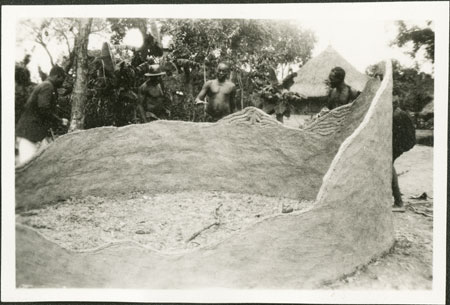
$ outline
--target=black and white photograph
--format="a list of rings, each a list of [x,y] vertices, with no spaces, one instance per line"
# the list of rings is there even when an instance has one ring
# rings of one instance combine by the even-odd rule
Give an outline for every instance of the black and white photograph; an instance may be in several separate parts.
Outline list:
[[[447,145],[449,22],[449,2],[337,3],[98,5],[34,5],[2,7],[2,245],[1,273],[2,301],[77,301],[242,303],[385,303],[444,304],[446,283]]]

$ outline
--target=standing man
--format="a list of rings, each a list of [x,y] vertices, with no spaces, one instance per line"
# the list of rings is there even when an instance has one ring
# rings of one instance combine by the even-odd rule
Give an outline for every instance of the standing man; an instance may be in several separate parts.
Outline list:
[[[162,83],[161,76],[165,74],[165,72],[162,72],[159,65],[151,65],[149,68],[149,72],[144,75],[149,78],[149,79],[140,86],[138,92],[138,103],[137,107],[139,111],[141,118],[145,123],[152,120],[158,119],[166,114],[170,113],[166,106],[166,98],[162,87]]]
[[[64,118],[60,118],[57,114],[57,106],[56,104],[58,96],[57,89],[61,87],[65,78],[65,73],[64,69],[58,66],[54,66],[50,71],[49,77],[35,88],[32,92],[25,105],[24,111],[19,120],[16,127],[16,134],[18,145],[18,165],[24,164],[31,159],[36,153],[38,148],[48,144],[46,137],[51,136],[51,128],[57,127],[57,124],[68,125],[68,120]]]
[[[398,101],[394,99],[393,106],[392,138],[393,165],[392,163],[392,189],[394,201],[393,211],[397,211],[404,212],[403,203],[399,187],[398,180],[394,165],[394,161],[401,155],[405,152],[410,150],[416,144],[415,129],[411,118],[406,111],[403,111],[398,105]]]
[[[334,67],[330,72],[328,80],[329,86],[332,88],[328,96],[327,107],[331,110],[338,107],[349,103],[356,99],[359,96],[360,92],[354,90],[348,85],[344,82],[345,76],[345,70],[340,67]]]
[[[229,66],[224,63],[219,63],[217,70],[217,79],[206,81],[196,99],[196,104],[206,104],[206,113],[208,117],[208,121],[215,122],[224,117],[236,111],[235,99],[236,88],[235,84],[228,79],[230,71]],[[207,95],[209,101],[203,101]]]

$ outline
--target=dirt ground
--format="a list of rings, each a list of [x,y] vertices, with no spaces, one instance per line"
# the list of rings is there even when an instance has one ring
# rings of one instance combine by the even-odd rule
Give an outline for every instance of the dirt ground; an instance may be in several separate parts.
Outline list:
[[[426,192],[429,197],[433,197],[433,148],[428,146],[416,145],[412,150],[404,154],[396,161],[395,165],[399,178],[399,182],[406,210],[404,213],[394,213],[395,234],[396,242],[390,252],[357,270],[352,274],[343,277],[337,281],[328,284],[323,288],[341,289],[431,289],[433,276],[432,271],[433,221],[433,198],[415,199],[411,198]]]
[[[17,222],[31,227],[38,231],[47,239],[73,251],[86,251],[96,249],[115,242],[130,241],[162,253],[180,253],[225,240],[234,233],[270,217],[283,214],[300,212],[312,206],[312,202],[284,198],[221,192],[199,192],[182,192],[152,195],[138,192],[130,194],[125,198],[115,196],[108,198],[90,196],[80,199],[72,198],[43,208],[22,212],[16,215]]]

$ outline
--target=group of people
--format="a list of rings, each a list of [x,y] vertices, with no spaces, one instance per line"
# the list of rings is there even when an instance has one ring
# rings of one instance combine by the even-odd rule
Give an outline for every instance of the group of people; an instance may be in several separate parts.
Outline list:
[[[224,63],[220,63],[217,68],[217,79],[206,81],[195,100],[196,104],[205,107],[206,121],[210,122],[214,122],[229,114],[236,111],[235,98],[236,87],[234,83],[229,80],[230,69],[228,65]],[[161,76],[166,72],[162,72],[159,65],[150,65],[149,72],[144,75],[149,78],[138,88],[138,102],[137,109],[142,121],[146,122],[163,117],[168,114],[168,110],[165,104],[165,94],[163,89]]]
[[[29,161],[37,152],[41,148],[49,144],[47,139],[52,137],[52,131],[59,124],[68,126],[68,119],[59,117],[56,113],[56,104],[58,96],[57,89],[61,87],[65,78],[65,70],[55,65],[51,70],[47,79],[35,87],[28,99],[16,127],[16,138],[18,153],[16,164],[20,165]],[[207,121],[214,122],[236,111],[235,97],[236,87],[234,83],[229,80],[230,68],[227,63],[220,63],[217,68],[217,77],[204,83],[202,88],[195,100],[196,104],[204,107]],[[151,65],[145,76],[149,78],[138,88],[138,96],[137,111],[144,123],[162,117],[169,111],[166,107],[166,100],[162,84],[161,76],[165,74],[158,65]],[[407,113],[399,108],[398,104],[394,104],[393,127],[393,161],[415,144],[415,133],[413,124]],[[327,111],[349,103],[356,99],[360,93],[345,83],[345,71],[340,67],[336,67],[331,70],[328,79],[330,89],[326,106]],[[402,210],[403,204],[394,165],[392,166],[392,188],[394,199],[394,207]]]
[[[219,63],[217,70],[217,79],[206,81],[195,100],[197,105],[204,105],[205,108],[206,120],[210,122],[214,122],[236,111],[237,109],[235,102],[236,85],[229,80],[230,68],[227,63]],[[165,74],[158,65],[151,65],[149,71],[146,75],[148,79],[143,85],[139,87],[139,102],[138,104],[139,114],[144,122],[163,116],[169,111],[164,107],[165,103],[164,92],[161,85],[162,83],[161,76]],[[360,92],[355,90],[345,83],[345,70],[340,67],[334,67],[329,74],[328,82],[331,89],[328,96],[326,106],[326,111],[328,111],[351,102],[357,98]]]
[[[59,125],[68,126],[68,119],[59,117],[56,110],[57,108],[58,90],[63,84],[66,74],[63,68],[55,65],[51,70],[47,79],[40,84],[36,86],[28,98],[23,111],[16,125],[16,166],[23,165],[35,156],[38,151],[48,145],[54,136],[53,131],[57,129]],[[229,79],[230,69],[226,63],[220,63],[217,68],[217,78],[206,82],[195,100],[197,105],[205,107],[206,120],[213,123],[236,110],[234,99],[236,87]],[[148,122],[165,116],[169,111],[166,104],[166,97],[163,89],[162,76],[166,73],[161,71],[160,65],[150,65],[148,72],[144,75],[148,78],[138,89],[137,112],[143,122]]]

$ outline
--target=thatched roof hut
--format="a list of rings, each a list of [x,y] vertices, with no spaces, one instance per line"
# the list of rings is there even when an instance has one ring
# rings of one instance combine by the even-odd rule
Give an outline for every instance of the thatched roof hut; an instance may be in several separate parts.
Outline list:
[[[434,100],[433,100],[427,104],[422,110],[419,114],[420,117],[432,117],[434,114]]]
[[[362,91],[369,77],[357,70],[334,49],[330,45],[322,53],[308,61],[306,64],[297,71],[297,76],[294,80],[294,84],[290,89],[290,90],[309,97],[317,97],[326,96],[328,93],[328,89],[325,82],[332,68],[338,66],[343,68],[346,72],[345,82],[353,88],[357,90]]]

